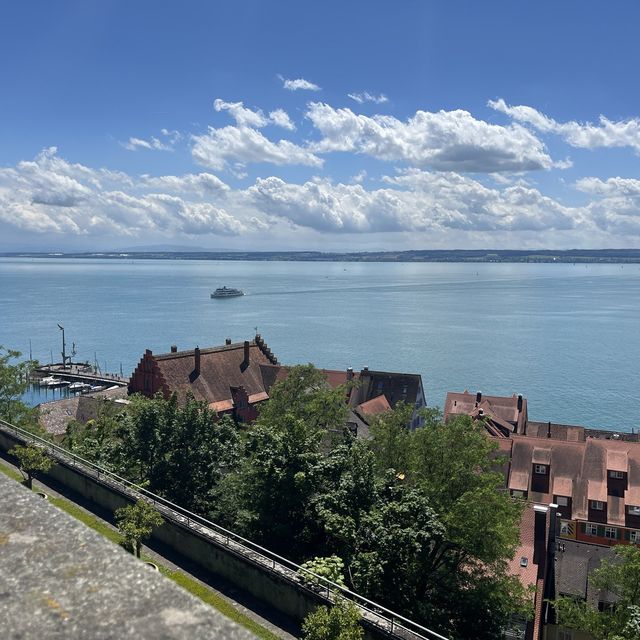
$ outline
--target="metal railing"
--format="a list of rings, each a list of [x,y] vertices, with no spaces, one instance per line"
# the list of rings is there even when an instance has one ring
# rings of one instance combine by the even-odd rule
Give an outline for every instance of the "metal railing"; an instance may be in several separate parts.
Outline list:
[[[166,519],[183,526],[247,559],[261,568],[274,573],[297,586],[313,592],[332,604],[341,597],[356,603],[364,620],[385,632],[404,639],[451,640],[427,628],[309,570],[241,536],[133,483],[128,480],[49,441],[21,428],[0,419],[0,430],[11,433],[26,443],[32,443],[44,449],[53,459],[73,467],[80,467],[83,473],[135,500],[144,499],[152,504]]]

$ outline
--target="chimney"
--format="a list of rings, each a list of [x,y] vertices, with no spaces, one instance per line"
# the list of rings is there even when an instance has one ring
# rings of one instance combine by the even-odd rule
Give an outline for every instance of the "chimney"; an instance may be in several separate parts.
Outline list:
[[[347,370],[347,381],[349,381],[353,379],[353,369],[352,367],[348,367]]]
[[[201,356],[199,347],[197,346],[194,351],[194,372],[196,376],[200,376],[201,366]]]
[[[250,343],[247,339],[244,342],[244,354],[243,367],[245,368],[249,365],[250,359]]]
[[[177,345],[171,345],[170,350],[171,353],[177,353]]]
[[[482,398],[482,393],[481,391],[477,391],[476,396],[476,402],[479,403],[481,402]]]
[[[551,423],[549,420],[548,425],[547,437],[550,438],[551,438]]]
[[[523,398],[522,394],[518,394],[517,401],[517,407],[518,413],[521,413],[523,409]]]
[[[225,341],[225,345],[231,345],[232,342],[230,338],[226,338]]]
[[[368,372],[369,371],[369,367],[368,366],[364,366],[363,369],[364,372]]]

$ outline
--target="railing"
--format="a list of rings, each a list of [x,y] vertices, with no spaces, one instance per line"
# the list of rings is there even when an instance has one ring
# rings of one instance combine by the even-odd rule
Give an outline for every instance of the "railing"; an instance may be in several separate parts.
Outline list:
[[[290,582],[315,593],[332,603],[341,597],[353,601],[358,607],[364,620],[385,632],[406,640],[422,639],[427,640],[445,640],[449,639],[342,586],[332,582],[261,546],[127,480],[110,471],[28,431],[0,419],[0,429],[18,436],[21,440],[41,447],[53,458],[70,466],[81,467],[84,473],[136,500],[143,498],[150,502],[167,519],[190,529]]]

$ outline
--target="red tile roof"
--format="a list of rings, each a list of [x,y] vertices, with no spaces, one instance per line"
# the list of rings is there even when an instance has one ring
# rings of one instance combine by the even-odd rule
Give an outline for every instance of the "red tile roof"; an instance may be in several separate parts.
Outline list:
[[[357,406],[357,410],[362,414],[367,416],[380,414],[390,410],[391,407],[385,396],[382,394]]]

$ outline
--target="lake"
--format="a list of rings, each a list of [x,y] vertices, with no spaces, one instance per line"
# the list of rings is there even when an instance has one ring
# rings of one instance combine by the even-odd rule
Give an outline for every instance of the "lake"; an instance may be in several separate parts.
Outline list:
[[[69,351],[75,341],[78,361],[98,362],[102,369],[129,374],[147,348],[162,354],[174,343],[181,349],[219,345],[229,336],[234,342],[253,338],[256,326],[280,361],[288,364],[312,362],[320,367],[341,369],[348,367],[421,373],[429,405],[443,406],[446,391],[481,390],[486,394],[522,393],[529,399],[529,417],[535,419],[626,430],[640,427],[640,416],[628,409],[636,400],[640,386],[640,265],[390,263],[256,262],[1,258],[0,263],[0,343],[28,354],[30,339],[33,356],[44,363],[61,360],[61,334],[56,323],[64,325]],[[210,292],[223,285],[244,289],[245,297],[210,300]]]

